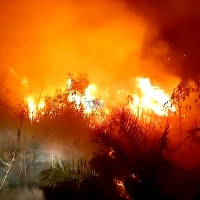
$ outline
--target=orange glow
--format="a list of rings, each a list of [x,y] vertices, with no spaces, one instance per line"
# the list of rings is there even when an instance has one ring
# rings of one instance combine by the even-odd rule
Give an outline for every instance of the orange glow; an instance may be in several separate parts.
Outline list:
[[[69,95],[68,101],[75,101],[75,108],[80,109],[80,102],[85,108],[84,113],[91,113],[94,109],[85,102],[100,98],[105,103],[115,104],[122,100],[124,95],[128,92],[130,96],[134,97],[131,107],[135,112],[142,112],[151,110],[159,115],[167,114],[161,109],[163,102],[169,98],[171,92],[161,92],[149,83],[141,80],[136,84],[140,85],[133,85],[130,80],[137,76],[155,78],[157,81],[164,77],[164,82],[171,73],[163,60],[168,55],[170,48],[169,44],[162,40],[155,40],[159,33],[157,26],[153,24],[149,25],[148,19],[137,14],[137,12],[131,11],[123,1],[81,1],[78,3],[75,1],[59,1],[17,1],[11,6],[8,1],[0,2],[1,19],[0,24],[2,31],[0,39],[2,46],[0,54],[4,59],[2,67],[6,69],[9,68],[12,75],[8,82],[16,93],[26,97],[28,102],[31,118],[35,116],[38,110],[42,110],[45,106],[44,103],[37,103],[37,98],[35,94],[39,91],[46,90],[43,95],[52,97],[55,93],[56,89],[66,89],[66,73],[70,71],[74,74],[85,73],[87,74],[92,84],[86,89],[84,95],[74,94]],[[118,96],[114,93],[118,91],[127,91]],[[70,80],[67,80],[67,88],[70,88]],[[134,87],[138,88],[139,94],[132,89]],[[23,85],[23,91],[18,85]],[[12,84],[14,80],[18,84]],[[109,88],[109,93],[105,88]]]
[[[85,114],[90,113],[91,113],[94,107],[93,99],[94,101],[97,97],[97,86],[93,84],[90,84],[85,90],[84,95],[80,96],[82,95],[77,94],[73,94],[70,92],[70,94],[68,98],[69,102],[73,102],[74,100],[77,109],[81,108],[80,107],[80,104],[82,104],[84,108],[84,112]],[[68,78],[67,85],[70,91],[70,89],[71,80],[69,79]]]
[[[164,104],[170,100],[170,95],[167,94],[161,89],[157,86],[152,86],[149,78],[138,78],[140,77],[136,78],[136,86],[139,90],[139,93],[141,94],[134,94],[133,97],[133,101],[131,107],[137,115],[138,111],[139,112],[139,116],[141,116],[142,112],[153,112],[158,115],[161,116],[167,116],[168,114],[168,110],[164,109]],[[175,112],[175,107],[170,105],[168,105],[168,106],[172,112]]]
[[[32,119],[36,114],[36,107],[33,99],[30,95],[27,100],[28,102],[29,114],[29,118]]]
[[[140,117],[143,113],[145,115],[152,112],[159,116],[167,116],[169,110],[173,112],[176,110],[174,106],[171,106],[168,102],[168,109],[164,109],[164,104],[170,100],[170,96],[157,86],[152,86],[149,78],[143,78],[137,77],[135,80],[135,89],[136,87],[135,93],[131,95],[134,98],[129,103],[130,108],[134,113]],[[97,85],[91,84],[87,87],[82,95],[78,93],[74,94],[71,89],[71,79],[67,79],[67,88],[69,92],[68,95],[68,99],[65,100],[70,102],[74,102],[75,109],[79,110],[81,105],[83,105],[83,111],[84,115],[89,115],[94,112],[96,113],[96,120],[99,121],[98,116],[99,112],[98,109],[102,110],[107,114],[109,114],[109,108],[104,106],[104,100],[98,100],[98,92]],[[35,101],[34,96],[28,96],[27,100],[29,109],[29,116],[31,120],[37,116],[37,112],[45,107],[45,102],[41,100]],[[101,107],[96,107],[94,99],[101,103]]]
[[[32,121],[37,115],[37,112],[45,107],[45,105],[44,101],[41,101],[41,100],[38,102],[36,102],[34,98],[32,96],[28,96],[27,101],[28,106],[29,110],[29,117]]]

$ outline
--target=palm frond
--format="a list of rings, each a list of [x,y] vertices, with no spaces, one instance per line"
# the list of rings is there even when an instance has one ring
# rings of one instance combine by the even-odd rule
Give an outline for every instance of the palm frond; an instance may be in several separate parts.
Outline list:
[[[121,110],[114,111],[113,117],[109,120],[109,122],[102,126],[93,128],[92,130],[89,130],[90,134],[90,142],[99,144],[109,148],[112,148],[115,152],[117,154],[125,155],[129,156],[129,157],[134,155],[137,156],[140,151],[144,148],[145,148],[146,137],[146,133],[143,127],[139,122],[138,118],[131,113],[125,109],[119,109]]]
[[[40,180],[41,184],[45,187],[58,187],[63,184],[68,183],[73,184],[80,185],[82,181],[87,180],[91,180],[95,177],[97,177],[97,175],[95,171],[90,165],[89,161],[80,159],[81,160],[74,161],[76,160],[61,160],[61,162],[56,162],[56,164],[52,167],[46,169],[41,172],[40,176]]]

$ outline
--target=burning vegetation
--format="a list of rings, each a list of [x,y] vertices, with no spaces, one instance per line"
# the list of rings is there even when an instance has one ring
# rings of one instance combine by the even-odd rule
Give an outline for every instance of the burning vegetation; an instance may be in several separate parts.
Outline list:
[[[162,1],[153,1],[143,0],[139,2],[126,0],[106,1],[93,1],[84,0],[79,2],[73,1],[2,1],[0,3],[0,58],[0,169],[0,199],[14,199],[79,200],[118,200],[135,199],[144,200],[148,199],[159,200],[196,200],[200,198],[200,150],[199,119],[200,105],[200,79],[198,51],[199,23],[200,17],[199,12],[190,0]]]
[[[29,117],[31,120],[36,119],[41,115],[45,114],[46,108],[52,99],[55,103],[52,109],[58,108],[62,109],[65,104],[72,102],[74,106],[74,108],[80,111],[82,110],[85,115],[89,114],[93,111],[98,113],[98,110],[105,112],[111,107],[122,102],[114,100],[112,101],[106,96],[107,101],[99,98],[98,93],[97,86],[93,84],[89,84],[86,77],[75,78],[71,77],[67,79],[66,89],[63,91],[57,91],[54,97],[48,96],[44,97],[40,96],[39,99],[36,99],[31,96],[29,96],[24,99],[28,106],[29,110]],[[118,92],[119,96],[122,95],[127,96],[127,100],[126,104],[132,112],[140,118],[143,115],[148,115],[148,113],[153,113],[159,116],[168,116],[169,112],[174,113],[177,109],[170,102],[170,95],[165,93],[164,91],[157,86],[152,86],[149,78],[143,78],[137,77],[135,81],[135,93],[132,94],[128,91],[124,91],[122,90]],[[50,115],[54,112],[53,112],[48,114]]]
[[[14,104],[7,100],[2,105],[16,126],[16,134],[10,133],[9,143],[4,147],[6,155],[1,160],[5,174],[1,187],[8,184],[13,173],[19,174],[17,180],[24,184],[28,183],[39,186],[43,191],[46,199],[79,199],[83,197],[87,199],[144,199],[148,198],[153,199],[176,198],[180,199],[186,196],[188,198],[198,196],[198,189],[195,184],[180,194],[179,187],[186,187],[181,183],[193,180],[198,181],[198,173],[194,171],[190,179],[187,171],[180,171],[185,168],[190,169],[192,165],[185,165],[185,161],[181,160],[183,152],[186,157],[191,150],[190,148],[199,145],[198,132],[200,128],[197,122],[196,109],[199,109],[199,84],[191,80],[179,82],[170,95],[158,86],[153,85],[148,78],[135,78],[135,93],[121,91],[120,95],[127,96],[125,103],[118,98],[108,101],[109,97],[98,98],[98,86],[89,83],[86,75],[75,76],[68,74],[65,90],[56,90],[54,95],[48,96],[39,95],[38,99],[31,95],[17,99]],[[44,153],[37,155],[32,144],[40,144],[40,140],[44,141],[43,146],[48,152],[45,157],[39,159]],[[75,140],[88,141],[88,151],[81,142]],[[39,179],[30,183],[31,178],[36,173]],[[78,133],[74,128],[78,122],[79,128]],[[188,194],[194,186],[193,193]],[[81,125],[83,132],[79,133]],[[68,140],[74,144],[70,146]],[[40,163],[40,169],[36,166]],[[177,181],[180,177],[181,182]]]

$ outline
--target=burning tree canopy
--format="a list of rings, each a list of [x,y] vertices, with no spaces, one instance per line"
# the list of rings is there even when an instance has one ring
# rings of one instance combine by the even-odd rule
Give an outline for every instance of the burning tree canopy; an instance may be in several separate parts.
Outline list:
[[[66,82],[66,86],[64,90],[56,90],[54,96],[40,96],[36,101],[31,95],[25,98],[28,103],[28,105],[30,112],[30,118],[35,118],[40,112],[40,116],[45,115],[54,115],[58,114],[68,107],[74,107],[74,109],[87,115],[87,113],[97,113],[104,110],[104,112],[108,113],[109,107],[115,106],[122,103],[119,98],[118,100],[113,97],[109,97],[104,95],[105,99],[100,99],[98,95],[99,91],[97,87],[93,84],[89,84],[88,78],[84,75],[80,75],[79,77],[74,77],[70,73]],[[132,112],[140,117],[143,115],[141,114],[154,113],[160,116],[167,116],[169,111],[174,112],[176,108],[168,103],[168,107],[166,110],[163,106],[165,102],[169,101],[170,96],[157,86],[152,86],[150,80],[147,78],[141,78],[137,77],[135,83],[135,89],[134,93],[122,91],[117,96],[123,95],[127,96],[128,100],[127,105]],[[113,101],[110,100],[113,99]]]

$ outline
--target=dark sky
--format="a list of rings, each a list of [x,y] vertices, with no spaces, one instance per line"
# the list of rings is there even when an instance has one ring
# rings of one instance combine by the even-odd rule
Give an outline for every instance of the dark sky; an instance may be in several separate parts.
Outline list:
[[[185,78],[189,77],[193,77],[200,74],[200,36],[200,1],[198,0],[149,0],[142,0],[140,1],[126,1],[129,8],[142,15],[149,19],[148,21],[154,25],[159,28],[159,35],[158,40],[160,38],[164,40],[170,45],[170,49],[169,56],[171,59],[170,63],[168,67],[171,68],[175,68],[175,72]],[[180,67],[176,67],[176,62],[180,63]]]

